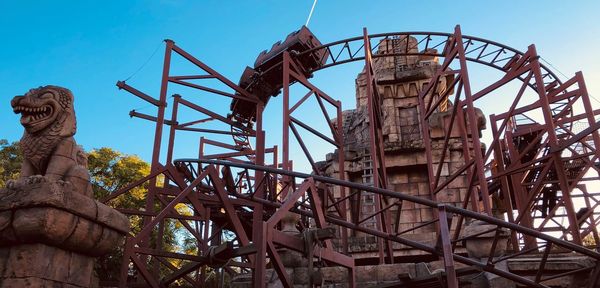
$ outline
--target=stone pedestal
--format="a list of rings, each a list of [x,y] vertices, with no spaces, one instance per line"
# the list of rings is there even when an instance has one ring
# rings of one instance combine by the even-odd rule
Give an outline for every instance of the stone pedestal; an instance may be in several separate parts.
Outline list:
[[[0,248],[0,287],[90,287],[92,282],[92,278],[94,263],[93,257],[42,244],[25,244],[4,248]]]
[[[120,242],[129,229],[129,222],[127,217],[113,209],[75,190],[69,182],[49,182],[43,177],[37,176],[17,183],[10,188],[0,190],[0,288],[15,287],[91,287],[95,257],[108,253]]]

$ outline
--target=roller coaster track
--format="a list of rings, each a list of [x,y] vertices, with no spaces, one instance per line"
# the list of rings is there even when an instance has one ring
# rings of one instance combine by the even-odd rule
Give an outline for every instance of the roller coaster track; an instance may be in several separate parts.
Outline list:
[[[143,229],[127,238],[120,287],[127,287],[131,262],[137,277],[151,287],[165,287],[177,280],[201,287],[207,267],[217,265],[233,275],[239,272],[252,272],[254,287],[264,287],[266,254],[284,287],[291,287],[292,283],[279,254],[280,248],[295,250],[312,259],[317,248],[325,264],[348,268],[348,285],[354,288],[355,261],[332,245],[329,238],[324,238],[324,244],[316,248],[303,242],[306,238],[285,234],[277,228],[286,213],[298,214],[305,230],[323,234],[330,225],[341,231],[342,243],[347,240],[346,231],[358,231],[388,243],[402,244],[443,260],[448,287],[457,287],[458,283],[454,263],[460,263],[501,276],[530,287],[549,287],[543,283],[555,278],[544,276],[546,260],[541,261],[536,276],[519,275],[498,267],[499,262],[541,252],[543,260],[556,250],[587,256],[599,263],[600,254],[581,245],[581,236],[592,235],[599,241],[595,226],[599,223],[597,195],[583,191],[586,172],[598,172],[599,125],[594,116],[599,112],[592,109],[581,73],[563,83],[550,69],[539,63],[535,47],[530,46],[526,53],[489,40],[462,35],[458,26],[454,33],[412,32],[373,34],[341,40],[303,51],[285,51],[282,64],[284,104],[284,147],[265,147],[265,133],[262,129],[264,103],[169,40],[166,48],[161,89],[158,100],[121,81],[116,86],[158,107],[157,117],[134,111],[129,115],[156,122],[151,174],[106,197],[103,202],[108,202],[145,183],[150,183],[145,208],[137,210],[121,209],[125,213],[142,217]],[[473,157],[465,153],[465,164],[445,180],[440,177],[440,171],[430,160],[428,164],[432,193],[443,190],[457,175],[468,174],[469,195],[503,193],[505,203],[514,213],[508,213],[508,222],[489,216],[490,206],[481,211],[466,197],[462,207],[456,207],[377,186],[373,187],[314,174],[304,174],[292,171],[289,159],[289,142],[285,135],[288,128],[300,139],[295,124],[343,149],[343,138],[323,108],[325,101],[335,106],[338,112],[338,126],[341,126],[341,104],[314,86],[302,74],[311,74],[327,68],[355,61],[363,61],[370,66],[373,59],[396,56],[437,56],[444,59],[431,82],[419,92],[421,122],[425,123],[440,103],[432,95],[440,77],[451,72],[455,75],[456,100],[451,120],[466,124],[462,133],[463,141],[468,141],[467,131],[474,136],[476,121],[465,121],[463,111],[468,119],[475,119],[473,102],[515,79],[522,84],[508,112],[490,116],[494,138],[487,151],[473,136]],[[368,228],[348,219],[345,210],[352,196],[343,194],[351,189],[370,192],[393,202],[368,217],[382,217],[390,207],[410,203],[430,207],[440,216],[424,225],[436,226],[437,242],[433,246],[403,238],[404,231],[397,232]],[[489,255],[495,255],[502,230],[511,230],[512,251],[505,255],[481,261],[466,257],[455,249],[459,242],[471,239],[459,233],[464,218],[477,219],[489,225],[494,241]],[[244,100],[256,110],[256,120],[237,117],[233,111],[216,111],[210,108],[210,101],[197,104],[180,95],[174,95],[170,120],[165,116],[169,85],[184,86],[210,95]],[[179,222],[198,242],[198,252],[194,254],[166,251],[150,241],[151,235],[159,235],[167,220]],[[176,131],[198,132],[203,135],[224,134],[233,136],[233,144],[202,137],[200,143],[201,158],[173,160]],[[290,115],[312,94],[316,97],[332,130],[333,140]],[[498,81],[475,93],[470,90],[466,62],[482,64],[500,70],[503,75]],[[533,122],[534,139],[522,147],[511,147],[525,122],[512,123],[518,117],[535,109],[542,110],[544,123]],[[547,185],[559,185],[561,193],[541,225],[530,220]],[[398,39],[416,37],[419,53],[375,54],[382,39]],[[176,54],[196,65],[203,73],[196,75],[171,75],[171,56]],[[327,59],[322,67],[306,71],[293,59],[320,50],[327,50]],[[575,189],[582,189],[588,210],[576,217],[570,196]],[[289,103],[289,85],[299,83],[311,90],[297,104]],[[545,225],[554,216],[567,219],[568,223],[559,227],[563,235],[556,237],[545,233]],[[184,123],[178,122],[178,109],[182,105],[208,117]],[[541,100],[519,107],[519,100],[527,86],[539,95]],[[165,161],[161,162],[162,127],[170,128]],[[565,271],[563,276],[582,273],[600,274],[600,266]],[[232,128],[222,130],[200,127],[206,122],[222,122]],[[219,80],[229,91],[199,83],[207,79]],[[210,155],[203,152],[207,144],[229,151]],[[194,211],[191,215],[183,215],[174,208],[181,202]],[[426,152],[432,154],[428,129],[423,134]],[[573,124],[582,121],[589,127],[581,131],[574,131]],[[298,139],[305,154],[314,165],[308,146]],[[176,268],[167,259],[181,259],[185,265]],[[231,231],[233,238],[221,239],[222,231]],[[333,190],[341,191],[341,198],[333,199]],[[343,172],[343,153],[338,153],[340,166]],[[491,163],[495,163],[501,168],[491,173]],[[393,251],[388,251],[387,261],[394,261]],[[559,207],[565,207],[566,215],[558,216]],[[283,162],[278,161],[279,150],[283,151]],[[268,163],[266,155],[273,155],[273,163]],[[561,175],[560,171],[575,171],[570,175]],[[215,239],[223,240],[223,245],[214,245]],[[545,177],[554,170],[556,177]],[[169,272],[160,274],[158,266]],[[573,108],[579,103],[583,112]],[[526,179],[530,184],[519,186]],[[524,199],[511,200],[516,195]]]
[[[428,55],[444,57],[444,51],[448,42],[455,34],[450,33],[430,32],[393,32],[389,33],[370,34],[368,37],[371,42],[376,44],[372,46],[373,58],[400,56],[417,56]],[[466,53],[465,53],[467,61],[479,63],[499,70],[505,72],[507,63],[513,58],[523,56],[524,53],[511,47],[492,41],[477,37],[462,35]],[[329,52],[326,64],[317,69],[311,70],[313,72],[335,66],[356,61],[364,61],[364,40],[362,35],[325,44],[303,52],[300,54],[305,54],[312,53],[319,50],[326,50]],[[374,53],[383,39],[403,38],[401,37],[416,37],[419,53],[391,53],[383,55],[378,55]],[[548,84],[554,81],[561,83],[556,74],[542,64],[542,75]],[[404,51],[408,51],[413,47],[409,44]],[[436,49],[435,53],[427,49]]]
[[[371,47],[372,59],[402,56],[431,56],[444,57],[444,51],[449,40],[453,37],[453,33],[429,32],[392,32],[388,33],[369,34],[368,38],[371,43],[377,43]],[[505,72],[510,61],[523,56],[523,52],[503,44],[477,37],[462,35],[465,47],[467,61],[481,64]],[[339,65],[365,60],[364,41],[364,36],[357,36],[325,44],[300,53],[299,56],[306,55],[324,50],[328,53],[319,53],[327,57],[325,65],[308,70],[307,73],[312,73]],[[397,53],[379,54],[375,53],[381,43],[387,39],[401,38],[402,37],[415,37],[417,41],[416,47],[409,45],[408,41],[404,51],[409,51],[413,48],[418,48],[419,53]],[[562,85],[561,79],[545,65],[541,64],[541,72],[545,85]],[[246,135],[234,136],[235,143],[241,147],[252,150],[250,139]],[[551,108],[554,115],[559,114],[567,104],[563,101],[558,103],[553,103]],[[247,126],[252,124],[241,118],[241,125]],[[531,89],[537,90],[534,84],[530,84]]]

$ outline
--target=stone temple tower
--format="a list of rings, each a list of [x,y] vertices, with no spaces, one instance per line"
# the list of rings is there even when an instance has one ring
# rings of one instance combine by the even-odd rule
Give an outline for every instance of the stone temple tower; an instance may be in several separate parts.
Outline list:
[[[416,39],[409,36],[382,40],[375,55],[390,54],[403,54],[408,56],[399,56],[374,58],[374,68],[378,91],[382,98],[383,125],[382,130],[385,155],[383,164],[386,169],[389,189],[420,197],[459,206],[468,192],[466,174],[460,176],[445,189],[433,195],[429,190],[427,159],[422,134],[424,130],[430,133],[432,140],[432,161],[434,169],[442,164],[442,176],[449,176],[464,164],[463,149],[463,142],[458,131],[458,127],[454,127],[450,136],[450,150],[446,152],[446,159],[440,164],[444,135],[443,125],[448,125],[452,103],[447,99],[442,100],[442,107],[435,112],[427,123],[421,123],[418,101],[419,92],[427,85],[440,65],[435,50],[429,50],[433,56],[409,55],[417,52],[418,47]],[[369,185],[373,183],[373,170],[369,142],[369,120],[367,108],[367,78],[364,70],[356,77],[356,108],[343,112],[346,180]],[[424,243],[435,242],[435,225],[423,225],[434,218],[433,209],[409,203],[400,207],[396,206],[390,209],[391,219],[391,228],[398,233],[406,231],[402,236]],[[377,257],[378,242],[357,232],[349,242],[349,252],[357,259],[367,261]],[[377,198],[372,194],[363,191],[361,195],[360,208],[354,207],[361,215],[347,215],[363,219],[374,212]],[[337,164],[333,165],[337,158],[329,154],[326,161],[320,164],[326,175],[337,176]],[[425,97],[437,97],[450,87],[454,76],[451,75],[441,79],[434,94]],[[416,257],[419,252],[398,245],[393,247],[395,257]],[[372,217],[361,224],[369,228],[379,228],[376,218]],[[480,112],[477,119],[480,129],[485,129],[485,119]],[[469,135],[469,142],[472,137],[480,137],[480,135]],[[403,209],[398,218],[398,209]]]

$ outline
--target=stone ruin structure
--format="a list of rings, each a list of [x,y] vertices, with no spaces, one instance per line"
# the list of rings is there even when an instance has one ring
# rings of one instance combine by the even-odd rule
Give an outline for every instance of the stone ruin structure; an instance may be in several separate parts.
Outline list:
[[[73,138],[76,131],[76,121],[73,105],[73,94],[67,89],[55,86],[46,86],[31,90],[22,96],[16,96],[11,102],[14,112],[20,114],[25,131],[20,143],[24,158],[19,179],[8,183],[6,188],[0,189],[0,287],[96,287],[93,275],[94,259],[111,251],[129,231],[129,221],[127,217],[113,209],[93,199],[90,177],[87,168],[87,156]]]
[[[389,189],[440,202],[460,206],[467,194],[468,185],[465,172],[451,183],[448,188],[434,195],[430,194],[428,177],[427,158],[422,135],[422,125],[427,125],[431,135],[433,148],[431,157],[435,169],[442,164],[441,176],[449,176],[464,164],[463,144],[455,122],[449,142],[451,148],[444,162],[440,163],[444,137],[444,127],[449,121],[452,104],[447,98],[442,108],[433,115],[428,123],[421,123],[418,106],[418,97],[420,90],[428,84],[440,65],[437,58],[432,56],[409,56],[375,58],[373,64],[378,85],[377,89],[382,98],[383,125],[382,130],[385,155],[385,164]],[[343,111],[344,138],[346,161],[345,165],[346,179],[371,186],[373,182],[373,172],[369,142],[369,117],[367,105],[367,75],[364,70],[356,78],[356,109]],[[434,219],[433,209],[411,203],[402,206],[403,211],[399,220],[391,223],[392,231],[404,231],[415,228],[402,236],[424,243],[435,244],[436,236],[435,226],[431,225],[420,226]],[[380,41],[377,54],[417,53],[417,39],[410,37],[391,38]],[[356,259],[366,259],[376,257],[377,245],[372,238],[364,237],[358,232],[349,243],[351,252]],[[375,195],[368,193],[362,193],[361,206],[361,215],[371,215],[375,210]],[[321,166],[326,175],[337,177],[336,164],[334,154],[330,154]],[[448,75],[439,82],[437,94],[441,94],[446,89],[452,89],[451,85],[454,75]],[[420,253],[405,247],[397,246],[393,255],[410,257]],[[478,122],[480,130],[485,129],[485,117],[478,108]],[[377,228],[376,217],[366,220],[364,225],[369,228]],[[393,207],[391,213],[391,219],[396,219],[397,208]],[[469,141],[473,137],[481,137],[481,135],[469,135]],[[468,145],[467,150],[473,149]]]

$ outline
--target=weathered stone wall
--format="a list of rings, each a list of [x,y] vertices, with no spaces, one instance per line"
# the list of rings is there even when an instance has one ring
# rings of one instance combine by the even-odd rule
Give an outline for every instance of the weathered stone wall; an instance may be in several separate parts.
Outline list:
[[[446,101],[443,109],[438,109],[430,118],[429,122],[421,123],[418,97],[419,93],[431,80],[439,66],[437,58],[430,56],[410,56],[399,56],[374,58],[374,67],[377,84],[377,90],[382,98],[383,125],[382,130],[385,154],[385,163],[388,179],[388,188],[411,195],[459,206],[467,195],[467,181],[464,173],[452,182],[447,188],[432,196],[429,188],[428,165],[422,134],[423,129],[429,132],[432,142],[432,169],[437,169],[438,165],[442,165],[440,183],[464,164],[463,144],[457,127],[452,129],[449,148],[444,161],[440,163],[444,138],[444,129],[449,123],[451,103]],[[366,76],[364,69],[356,78],[356,109],[343,112],[343,118],[346,164],[345,162],[346,180],[366,184],[372,184],[372,174],[369,151],[369,124],[367,107]],[[412,229],[434,219],[434,212],[431,208],[408,202],[403,204],[397,228],[394,219],[392,229],[400,231]],[[401,38],[383,40],[378,46],[377,55],[396,53],[417,53],[417,43],[415,38]],[[358,232],[350,242],[350,249],[359,258],[376,257],[377,244],[374,240]],[[432,243],[435,239],[435,225],[427,225],[403,234],[407,238],[424,243]],[[374,196],[363,192],[361,207],[361,219],[375,211]],[[452,75],[441,79],[435,92],[425,97],[439,97],[440,93],[453,88],[448,86],[453,80]],[[335,157],[330,156],[324,168],[329,175],[337,176]],[[397,256],[419,254],[399,244],[395,246]],[[376,220],[374,217],[363,224],[367,227],[376,229]],[[395,207],[391,209],[392,219],[399,213]]]

